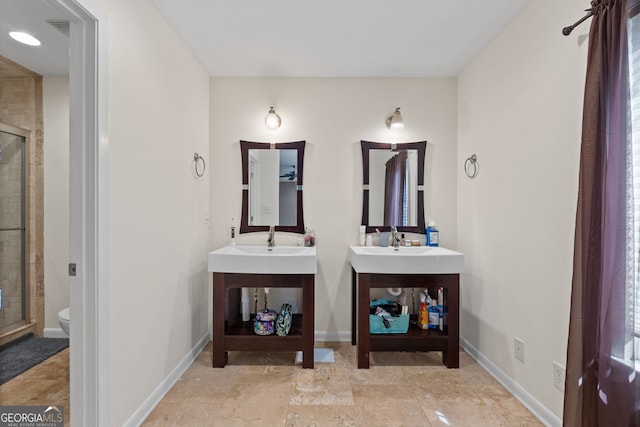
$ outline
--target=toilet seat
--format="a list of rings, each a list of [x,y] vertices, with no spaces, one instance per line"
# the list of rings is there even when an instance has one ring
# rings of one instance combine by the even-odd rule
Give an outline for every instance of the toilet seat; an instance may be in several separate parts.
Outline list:
[[[70,320],[70,310],[68,307],[59,311],[58,316],[58,323],[59,323],[62,330],[66,336],[69,336]]]

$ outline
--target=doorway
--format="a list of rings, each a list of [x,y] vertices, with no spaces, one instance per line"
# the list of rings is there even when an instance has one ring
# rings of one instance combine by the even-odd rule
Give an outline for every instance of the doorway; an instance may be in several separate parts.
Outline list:
[[[107,252],[107,170],[108,130],[106,25],[99,26],[98,21],[105,21],[93,0],[24,0],[20,2],[0,0],[0,20],[8,20],[18,5],[29,4],[60,11],[69,23],[69,56],[64,55],[69,61],[69,224],[69,263],[75,266],[75,274],[68,277],[71,318],[70,335],[70,397],[71,415],[74,425],[109,426],[109,357]]]

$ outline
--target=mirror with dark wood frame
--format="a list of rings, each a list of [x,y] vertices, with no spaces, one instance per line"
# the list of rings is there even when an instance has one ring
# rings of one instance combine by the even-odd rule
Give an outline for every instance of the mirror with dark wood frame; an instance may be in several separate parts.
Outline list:
[[[240,233],[268,231],[270,226],[275,226],[275,231],[284,231],[294,233],[304,233],[303,206],[302,200],[303,190],[303,164],[305,141],[282,143],[269,143],[244,141],[240,141],[242,164],[242,210],[240,226]]]
[[[361,144],[363,163],[363,197],[362,220],[361,224],[366,226],[366,233],[375,232],[377,228],[382,231],[389,230],[392,226],[396,226],[398,231],[404,232],[425,233],[424,198],[424,170],[426,147],[426,141],[396,144],[372,142],[362,140]]]

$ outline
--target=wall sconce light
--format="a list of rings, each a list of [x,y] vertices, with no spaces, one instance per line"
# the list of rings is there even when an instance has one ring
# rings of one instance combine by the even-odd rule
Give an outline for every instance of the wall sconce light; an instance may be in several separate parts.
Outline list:
[[[281,119],[279,115],[277,115],[273,107],[270,107],[269,111],[265,119],[265,125],[268,129],[273,130],[275,130],[279,128],[281,124]]]
[[[392,115],[386,120],[386,124],[389,129],[396,130],[401,130],[404,128],[404,124],[403,119],[400,112],[400,108],[398,107],[397,107]]]

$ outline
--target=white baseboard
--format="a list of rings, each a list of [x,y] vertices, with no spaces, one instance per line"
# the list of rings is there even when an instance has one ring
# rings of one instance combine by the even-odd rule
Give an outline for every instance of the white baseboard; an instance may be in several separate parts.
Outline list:
[[[335,332],[319,331],[315,331],[315,338],[314,336],[315,341],[326,342],[351,342],[351,331],[339,331]]]
[[[186,370],[187,370],[195,359],[209,342],[209,333],[206,333],[169,374],[156,388],[142,404],[129,418],[123,425],[123,427],[135,427],[140,426],[152,411],[175,384]]]
[[[521,386],[510,377],[464,338],[460,336],[460,346],[486,370],[500,383],[510,392],[542,422],[549,427],[562,427],[562,421],[554,414],[538,401]]]
[[[46,338],[69,338],[69,336],[65,334],[61,328],[44,328],[43,332],[43,336]]]

